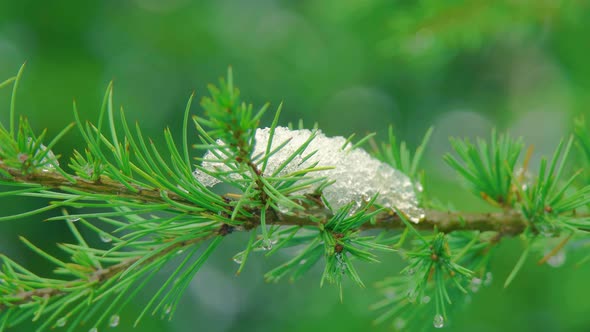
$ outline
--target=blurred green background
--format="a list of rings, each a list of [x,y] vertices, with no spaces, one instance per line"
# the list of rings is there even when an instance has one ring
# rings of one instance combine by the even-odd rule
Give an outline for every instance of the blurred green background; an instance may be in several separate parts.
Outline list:
[[[575,116],[588,112],[590,101],[590,6],[587,1],[533,0],[442,1],[346,0],[304,1],[255,0],[250,1],[130,0],[78,1],[0,0],[0,80],[13,76],[24,61],[28,61],[17,102],[18,113],[27,115],[38,130],[48,128],[53,135],[72,120],[71,100],[76,99],[83,118],[95,120],[107,82],[114,79],[116,104],[124,106],[130,121],[138,120],[148,136],[158,138],[166,125],[180,132],[184,104],[194,89],[199,97],[206,94],[206,83],[217,82],[231,64],[243,97],[258,106],[269,100],[274,108],[284,100],[282,124],[301,119],[310,127],[315,122],[329,135],[377,132],[382,140],[390,123],[399,135],[414,147],[430,125],[436,129],[426,160],[427,184],[438,197],[460,209],[477,211],[486,207],[459,187],[456,176],[439,160],[449,149],[447,136],[487,136],[493,126],[524,137],[527,143],[535,145],[536,157],[553,149],[561,137],[568,135]],[[236,266],[230,258],[246,244],[244,235],[234,235],[195,278],[176,317],[170,322],[148,317],[137,331],[331,331],[390,330],[388,325],[373,327],[371,321],[377,315],[366,308],[379,298],[373,288],[359,289],[347,283],[343,305],[339,302],[336,288],[319,288],[319,268],[297,284],[264,285],[262,274],[286,257],[256,258],[239,278],[234,275]],[[492,260],[495,282],[475,295],[469,305],[456,311],[448,331],[590,331],[589,264],[575,268],[576,254],[568,254],[565,266],[559,269],[536,265],[532,258],[512,286],[504,291],[502,284],[522,249],[518,241],[508,239]],[[55,243],[72,240],[63,224],[41,222],[46,216],[0,224],[0,251],[38,272],[49,274],[47,263],[30,254],[18,240],[20,234],[56,254]],[[398,273],[401,261],[396,257],[383,257],[380,265],[362,265],[359,272],[369,286],[384,276]],[[3,216],[45,204],[39,200],[3,198],[0,205]],[[65,164],[73,148],[81,148],[81,137],[73,132],[55,149]],[[130,331],[133,319],[149,294],[143,295],[123,315],[119,331]],[[0,90],[0,120],[7,121],[10,90]],[[32,327],[24,325],[13,331],[29,331]]]

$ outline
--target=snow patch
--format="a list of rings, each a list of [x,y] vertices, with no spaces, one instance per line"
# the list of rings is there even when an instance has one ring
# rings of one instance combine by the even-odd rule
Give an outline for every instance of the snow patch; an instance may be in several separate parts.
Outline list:
[[[284,176],[294,172],[313,167],[334,167],[333,169],[310,172],[305,175],[309,178],[327,177],[329,181],[336,181],[323,190],[323,195],[333,209],[338,209],[354,201],[353,212],[357,210],[375,195],[379,193],[376,203],[391,208],[396,208],[405,214],[412,222],[417,223],[424,218],[424,210],[419,207],[413,184],[407,175],[387,164],[376,159],[360,148],[351,149],[349,144],[344,137],[326,137],[322,132],[318,130],[315,137],[307,147],[294,158],[288,165],[278,172],[277,176]],[[273,175],[290,156],[294,153],[309,139],[313,132],[305,129],[299,130],[291,130],[285,127],[276,127],[270,151],[287,142],[284,147],[273,153],[269,159],[263,175],[268,176]],[[270,128],[257,129],[255,136],[255,146],[252,154],[254,163],[261,169],[270,134]],[[211,172],[227,172],[232,170],[222,162],[226,157],[222,151],[218,150],[214,151],[209,150],[205,155],[202,167]],[[196,170],[193,175],[204,185],[210,187],[222,182],[203,172]],[[308,188],[303,193],[313,192],[316,188]],[[238,179],[239,174],[232,174],[231,177]],[[224,145],[223,141],[217,140],[218,145]],[[314,155],[307,157],[315,151]]]

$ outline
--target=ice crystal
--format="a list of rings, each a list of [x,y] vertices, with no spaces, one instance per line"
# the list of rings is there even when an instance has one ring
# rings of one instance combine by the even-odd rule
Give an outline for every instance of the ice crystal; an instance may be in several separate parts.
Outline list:
[[[54,171],[59,164],[57,158],[51,150],[47,151],[47,147],[43,144],[39,144],[39,153],[45,153],[46,151],[46,154],[39,163],[39,166],[41,166],[40,170],[43,172],[50,172]],[[28,136],[27,141],[29,144],[33,141],[33,137],[29,137]]]
[[[311,178],[324,177],[335,182],[323,190],[324,197],[333,209],[338,209],[353,201],[353,211],[357,210],[367,201],[379,193],[376,203],[391,208],[396,208],[405,214],[413,223],[418,223],[424,216],[424,211],[419,207],[413,184],[405,174],[389,165],[374,158],[365,151],[359,148],[352,149],[350,145],[344,137],[326,137],[321,131],[317,131],[315,137],[305,150],[296,155],[288,165],[279,171],[277,176],[285,176],[291,173],[313,167],[334,167],[333,169],[310,172],[306,176]],[[268,176],[273,175],[314,133],[309,130],[293,130],[283,127],[276,127],[271,148],[272,155],[268,159],[263,175]],[[222,162],[227,158],[221,150],[209,151],[205,155],[202,167],[210,173],[221,173],[230,171],[229,167]],[[266,151],[270,133],[269,127],[255,131],[255,144],[252,156],[254,163],[262,169],[262,161]],[[193,174],[204,185],[210,187],[220,183],[220,180],[204,172],[197,170]],[[286,144],[276,152],[274,150],[282,144]],[[223,146],[224,142],[218,140],[216,144]],[[238,175],[234,173],[231,177],[238,179]],[[306,192],[313,192],[314,188],[309,188]]]
[[[565,264],[566,258],[566,252],[562,249],[555,253],[547,252],[546,255],[551,253],[551,257],[547,260],[547,264],[552,267],[556,268],[560,267]]]

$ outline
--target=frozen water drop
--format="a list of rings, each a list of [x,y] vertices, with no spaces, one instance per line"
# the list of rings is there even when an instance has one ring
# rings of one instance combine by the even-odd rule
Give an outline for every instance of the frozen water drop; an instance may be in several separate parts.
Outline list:
[[[55,171],[56,167],[60,165],[56,157],[52,151],[47,149],[46,145],[40,144],[36,155],[39,153],[43,153],[46,155],[38,162],[38,166],[42,172],[51,172]],[[34,139],[31,137],[26,138],[29,144]]]
[[[98,332],[98,328],[94,327],[90,329],[89,332]]]
[[[493,276],[492,272],[488,272],[485,274],[485,278],[483,282],[484,286],[488,287],[489,286],[492,284],[493,280]]]
[[[423,192],[424,189],[422,184],[420,182],[416,182],[415,185],[416,190],[419,192]]]
[[[417,295],[415,291],[413,290],[409,290],[407,294],[408,300],[411,303],[415,303],[417,298]]]
[[[471,280],[470,287],[471,291],[474,293],[478,292],[482,284],[482,279],[475,277]]]
[[[120,316],[118,315],[112,315],[109,321],[109,326],[112,327],[117,327],[119,324],[120,320]]]
[[[552,267],[555,268],[561,267],[565,263],[566,259],[566,254],[564,250],[562,249],[553,255],[547,260],[547,264]]]
[[[93,165],[87,164],[83,166],[83,169],[82,169],[87,178],[91,178],[93,176],[94,172],[94,167],[92,166]]]
[[[404,329],[406,325],[406,321],[404,319],[398,318],[394,320],[394,327],[396,330],[400,330]]]
[[[514,177],[519,184],[520,184],[521,190],[526,191],[534,185],[534,181],[535,181],[533,174],[529,171],[521,167],[514,171]]]
[[[66,325],[67,321],[68,320],[64,317],[63,317],[59,319],[58,319],[56,323],[56,326],[59,327],[64,327]]]
[[[343,274],[344,275],[348,269],[348,266],[346,262],[343,257],[343,254],[341,253],[337,253],[336,256],[337,263],[336,267],[340,270],[341,274]]]
[[[243,261],[245,254],[245,253],[246,252],[242,251],[233,256],[232,260],[237,264],[241,265]]]
[[[390,299],[394,299],[396,296],[396,292],[393,290],[386,290],[384,294],[385,298]]]
[[[537,225],[537,229],[543,237],[554,237],[558,232],[558,231],[557,227],[551,224],[545,223],[544,223]]]
[[[433,320],[433,324],[435,328],[443,328],[444,326],[444,318],[442,315],[438,314],[436,314]]]
[[[267,251],[272,249],[273,247],[273,241],[269,240],[271,239],[267,239],[262,241],[260,246],[262,249]]]
[[[102,242],[107,243],[108,243],[112,242],[112,238],[106,233],[102,232],[99,235],[99,236]]]
[[[428,296],[424,296],[421,301],[422,304],[428,304],[431,300],[432,299]]]

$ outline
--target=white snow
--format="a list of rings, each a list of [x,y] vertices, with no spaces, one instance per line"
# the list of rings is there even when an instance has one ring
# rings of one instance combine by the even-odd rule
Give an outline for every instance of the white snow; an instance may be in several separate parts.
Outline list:
[[[305,175],[309,178],[325,177],[336,182],[323,190],[324,197],[333,209],[337,209],[349,203],[354,202],[353,211],[358,210],[364,203],[372,198],[375,194],[379,193],[376,203],[393,209],[395,207],[405,214],[412,222],[417,223],[424,218],[424,210],[419,207],[413,184],[407,176],[389,165],[374,158],[365,151],[359,148],[351,149],[349,144],[344,137],[327,137],[318,130],[316,136],[301,154],[297,155],[277,176],[283,176],[296,171],[312,167],[316,162],[318,167],[334,167],[334,169],[311,172]],[[311,130],[291,130],[285,127],[276,127],[272,143],[271,151],[290,139],[286,145],[270,157],[263,175],[268,176],[273,174],[280,166],[288,158],[307,141],[312,134]],[[262,158],[266,152],[270,131],[269,127],[256,130],[253,159],[260,170],[262,167]],[[226,172],[231,169],[221,161],[226,157],[219,151],[207,151],[202,167],[213,172]],[[200,171],[196,170],[193,175],[204,185],[210,187],[222,181]],[[315,188],[311,187],[303,192],[313,192]],[[305,161],[308,154],[318,151]],[[239,174],[232,174],[231,177],[239,178]],[[223,145],[223,141],[217,141],[218,145]],[[344,144],[348,145],[343,149]]]

